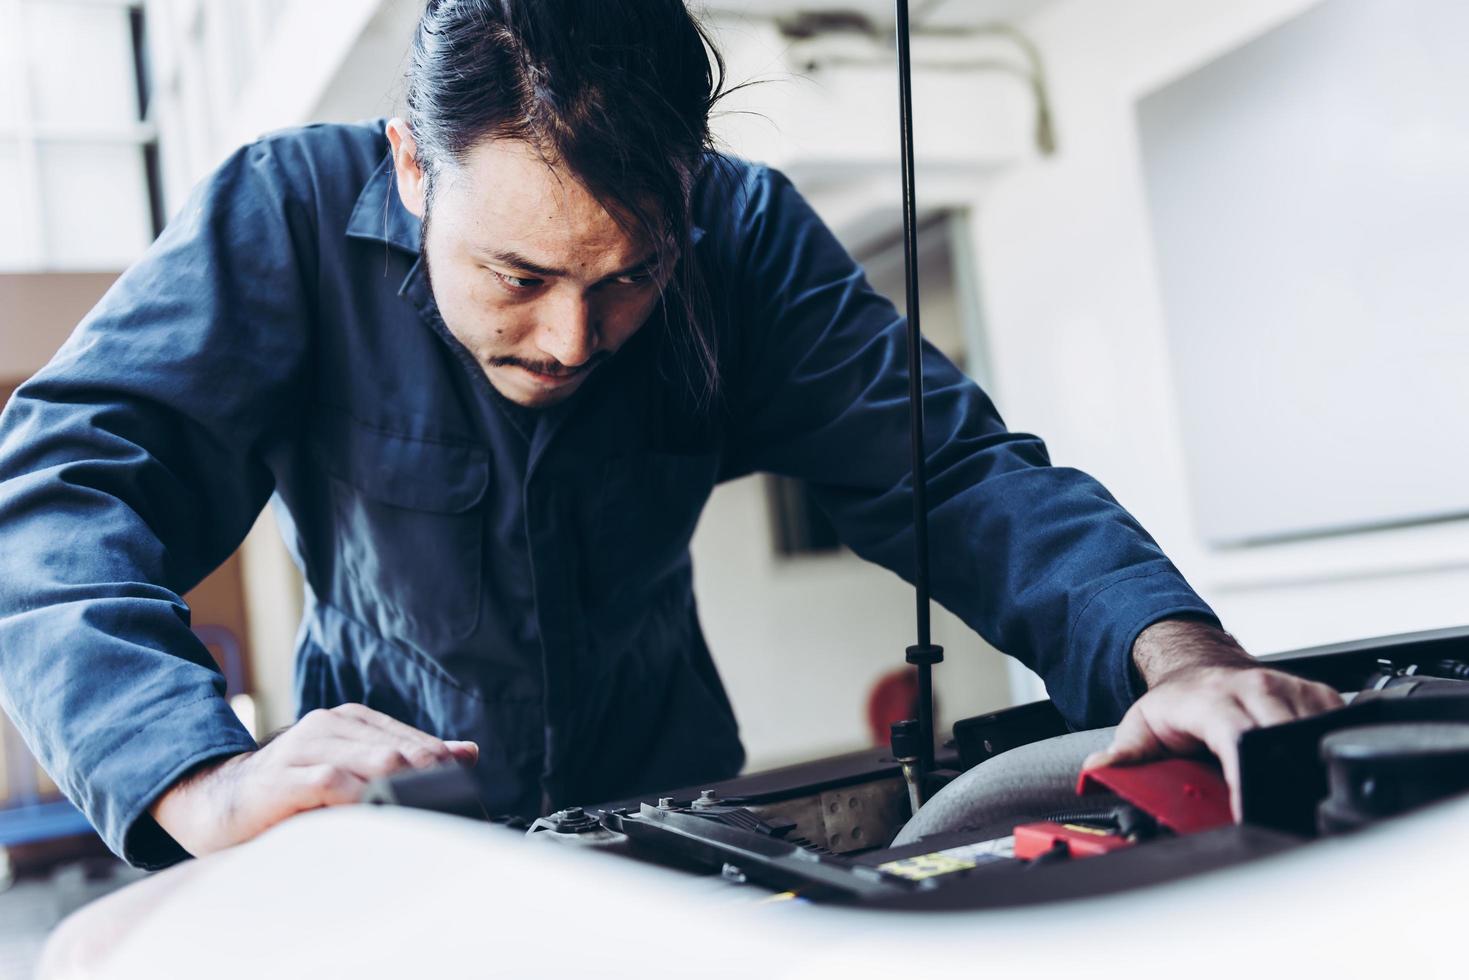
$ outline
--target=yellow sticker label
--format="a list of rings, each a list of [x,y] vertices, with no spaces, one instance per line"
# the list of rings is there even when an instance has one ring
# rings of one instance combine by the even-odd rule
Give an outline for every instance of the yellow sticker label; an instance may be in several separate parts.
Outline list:
[[[916,881],[964,870],[974,869],[977,865],[972,861],[947,855],[942,853],[934,853],[891,861],[878,866],[879,870],[897,876]]]

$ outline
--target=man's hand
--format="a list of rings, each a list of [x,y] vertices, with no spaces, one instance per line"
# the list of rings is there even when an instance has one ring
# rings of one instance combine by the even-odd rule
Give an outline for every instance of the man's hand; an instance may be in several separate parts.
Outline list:
[[[150,811],[157,823],[191,854],[199,856],[248,840],[295,813],[327,806],[357,802],[368,780],[407,768],[422,768],[452,761],[473,765],[478,759],[478,746],[473,742],[443,741],[362,705],[350,704],[313,711],[260,749],[206,764],[180,779],[153,804]]]
[[[1123,717],[1111,746],[1086,758],[1083,769],[1144,761],[1168,755],[1191,754],[1206,748],[1218,758],[1231,791],[1231,803],[1237,819],[1240,814],[1238,740],[1243,731],[1312,715],[1342,705],[1342,698],[1330,687],[1259,666],[1227,633],[1209,624],[1182,620],[1164,620],[1143,631],[1134,646],[1134,661],[1149,689]]]

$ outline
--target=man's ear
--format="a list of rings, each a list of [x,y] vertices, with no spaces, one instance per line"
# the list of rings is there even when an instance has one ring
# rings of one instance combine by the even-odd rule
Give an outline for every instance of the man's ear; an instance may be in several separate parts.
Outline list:
[[[426,206],[426,175],[418,160],[416,144],[406,121],[395,116],[387,123],[386,134],[390,143],[398,195],[407,210],[420,219],[424,217]]]

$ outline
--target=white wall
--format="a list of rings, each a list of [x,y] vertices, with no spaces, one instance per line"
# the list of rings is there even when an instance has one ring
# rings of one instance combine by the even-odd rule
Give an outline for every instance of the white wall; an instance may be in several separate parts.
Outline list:
[[[1469,615],[1469,520],[1246,548],[1206,547],[1191,519],[1184,456],[1139,167],[1133,109],[1137,97],[1314,4],[1309,0],[1108,0],[1069,0],[1046,9],[1026,24],[1048,57],[1062,153],[1055,160],[1012,174],[990,193],[975,230],[999,397],[1011,425],[1045,434],[1057,460],[1094,472],[1139,516],[1248,647],[1260,653],[1330,641],[1462,623]]]
[[[1460,0],[1331,0],[1151,94],[1138,105],[1139,139],[1196,521],[1205,539],[1224,546],[1469,515],[1469,456],[1445,448],[1469,446],[1469,242],[1469,127],[1464,126],[1463,95],[1469,91],[1469,65],[1457,40],[1469,34],[1469,7]]]

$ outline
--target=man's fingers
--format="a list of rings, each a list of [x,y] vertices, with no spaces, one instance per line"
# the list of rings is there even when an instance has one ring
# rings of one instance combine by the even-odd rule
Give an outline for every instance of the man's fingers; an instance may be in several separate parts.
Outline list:
[[[340,706],[348,717],[392,739],[401,739],[411,743],[413,747],[402,749],[412,765],[417,768],[452,762],[473,765],[478,762],[479,748],[476,742],[464,740],[442,740],[366,706],[353,704]]]
[[[294,792],[292,801],[302,810],[355,803],[360,800],[367,781],[336,765],[324,763],[310,766],[294,767],[289,771],[289,781]]]
[[[315,738],[296,753],[292,763],[296,768],[309,768],[318,764],[325,764],[347,770],[362,780],[369,780],[410,768],[419,768],[410,757],[412,746],[399,747],[384,741],[376,741],[337,735]]]
[[[322,714],[329,717],[316,719],[318,730],[327,730],[333,734],[389,744],[399,749],[415,769],[452,762],[473,765],[478,761],[478,745],[470,740],[445,741],[361,704],[347,703],[324,712],[314,712],[306,718]]]
[[[1341,695],[1335,690],[1327,685],[1313,682],[1305,682],[1293,693],[1293,701],[1301,711],[1303,717],[1342,707],[1345,703]]]
[[[450,740],[445,743],[454,756],[456,761],[470,766],[477,764],[479,753],[479,746],[474,741]]]
[[[1203,671],[1173,678],[1145,694],[1124,717],[1110,746],[1087,757],[1082,768],[1139,762],[1172,754],[1190,754],[1204,747],[1217,758],[1230,789],[1232,810],[1238,820],[1241,810],[1238,743],[1242,733],[1253,728],[1281,724],[1341,706],[1341,697],[1329,687],[1266,668],[1249,667]]]
[[[415,767],[404,750],[390,745],[359,742],[349,739],[337,739],[322,744],[324,761],[347,769],[363,780],[370,780]]]
[[[1249,727],[1280,724],[1294,720],[1302,714],[1297,705],[1283,697],[1284,691],[1276,688],[1283,687],[1268,679],[1263,681],[1252,681],[1244,685],[1244,689],[1237,696],[1239,703],[1256,724]],[[1266,671],[1251,671],[1252,674],[1266,675]]]
[[[1109,746],[1088,756],[1081,767],[1085,770],[1106,766],[1133,763],[1165,755],[1166,749],[1141,712],[1130,709],[1119,725]]]
[[[455,757],[444,741],[380,712],[359,704],[345,704],[331,710],[339,715],[392,740],[396,743],[405,743],[405,755],[409,746],[417,749],[421,759],[423,751],[431,754],[432,760],[426,759],[420,764],[428,764],[432,761],[449,762]]]
[[[1259,726],[1275,725],[1310,716],[1341,706],[1344,702],[1335,690],[1325,685],[1307,681],[1271,670],[1263,669],[1244,672],[1235,688],[1239,700]]]
[[[1231,794],[1231,809],[1237,820],[1241,811],[1239,771],[1238,740],[1243,731],[1256,727],[1255,721],[1247,710],[1236,701],[1219,704],[1209,715],[1199,736],[1219,762]]]

